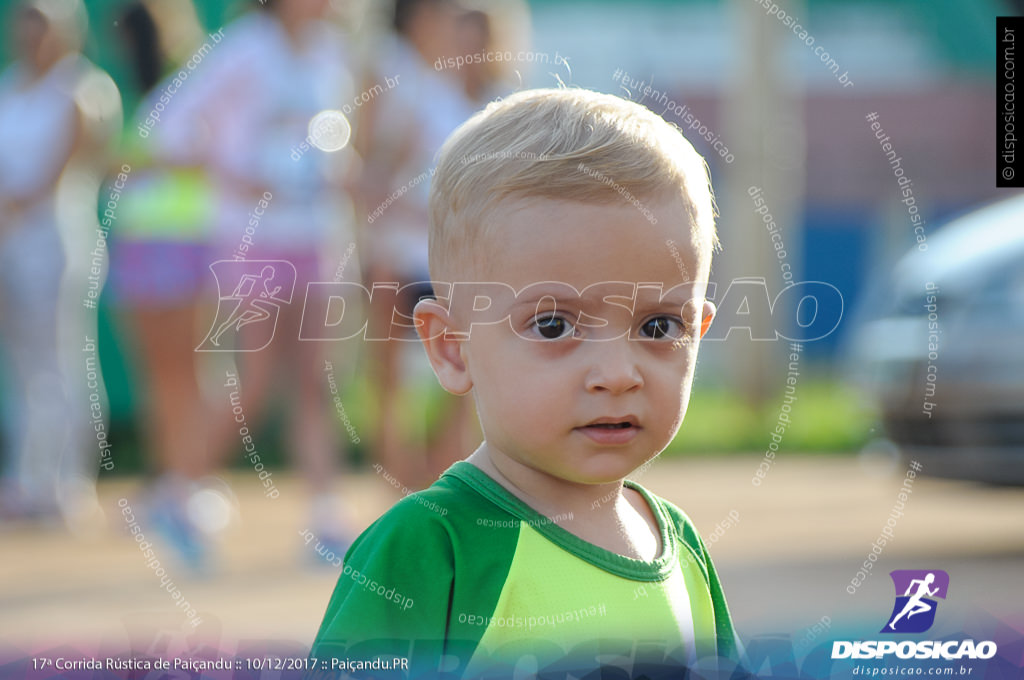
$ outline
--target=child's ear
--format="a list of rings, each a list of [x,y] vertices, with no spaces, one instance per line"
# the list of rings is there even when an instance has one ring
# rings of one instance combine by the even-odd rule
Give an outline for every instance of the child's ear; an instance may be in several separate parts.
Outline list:
[[[702,339],[708,330],[716,312],[716,306],[711,301],[705,300],[703,306],[701,314],[702,314],[700,333]]]
[[[446,391],[456,395],[463,395],[469,392],[472,387],[472,381],[461,351],[464,334],[459,334],[452,325],[451,318],[448,310],[434,299],[425,299],[418,302],[413,312],[418,334],[427,354],[428,359],[439,382]]]

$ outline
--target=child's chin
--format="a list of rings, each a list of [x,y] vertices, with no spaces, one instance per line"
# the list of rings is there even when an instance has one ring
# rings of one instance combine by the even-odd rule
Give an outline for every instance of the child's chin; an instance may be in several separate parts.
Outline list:
[[[636,463],[619,460],[593,466],[577,475],[576,481],[583,484],[600,485],[620,482],[640,467],[642,463]]]

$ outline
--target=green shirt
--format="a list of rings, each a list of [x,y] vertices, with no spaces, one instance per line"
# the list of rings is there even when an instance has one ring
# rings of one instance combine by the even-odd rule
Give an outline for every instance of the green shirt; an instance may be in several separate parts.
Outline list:
[[[516,667],[532,676],[538,669],[589,670],[623,658],[634,671],[641,664],[675,668],[692,665],[697,658],[736,657],[738,645],[717,574],[699,536],[683,511],[628,480],[626,484],[644,496],[658,521],[663,549],[659,558],[649,562],[621,556],[580,539],[529,507],[474,465],[458,461],[427,490],[406,497],[372,525],[351,546],[310,655],[318,659],[410,658],[411,677],[512,677]]]

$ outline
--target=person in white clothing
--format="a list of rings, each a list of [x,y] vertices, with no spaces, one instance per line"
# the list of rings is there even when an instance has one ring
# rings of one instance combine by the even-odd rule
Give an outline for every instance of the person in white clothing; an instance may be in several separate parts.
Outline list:
[[[461,440],[472,417],[466,402],[438,396],[444,408],[442,436],[419,447],[402,440],[398,406],[403,386],[402,349],[412,347],[396,324],[410,325],[410,320],[392,322],[392,311],[410,318],[417,300],[433,295],[427,264],[427,200],[435,155],[447,137],[475,111],[456,73],[434,67],[459,50],[459,21],[465,9],[453,0],[397,0],[394,5],[393,32],[383,40],[364,83],[366,90],[389,79],[399,83],[360,108],[355,145],[365,161],[360,182],[360,215],[368,246],[366,283],[398,282],[401,287],[394,305],[370,304],[371,328],[391,328],[390,339],[369,344],[378,406],[374,451],[377,462],[411,488],[426,486],[467,448]]]
[[[214,260],[285,260],[297,274],[292,302],[282,306],[272,342],[260,351],[250,351],[257,323],[217,337],[218,346],[234,344],[239,364],[241,402],[249,429],[262,422],[272,392],[286,395],[288,445],[312,493],[312,527],[322,541],[339,547],[347,541],[333,487],[341,444],[330,418],[324,375],[323,343],[298,341],[307,283],[329,279],[321,274],[321,256],[331,240],[347,242],[348,216],[351,207],[340,181],[348,159],[347,136],[329,124],[326,130],[316,124],[318,113],[338,111],[351,101],[353,90],[345,42],[324,18],[328,0],[270,0],[221,29],[221,37],[177,91],[151,133],[157,155],[170,164],[203,165],[214,179],[217,205],[212,246]],[[238,424],[221,401],[221,451],[235,451],[239,445]]]
[[[104,142],[120,124],[120,99],[111,79],[79,53],[85,28],[85,8],[79,1],[36,0],[15,6],[12,24],[17,59],[0,74],[0,340],[6,364],[0,372],[9,380],[11,393],[4,416],[4,480],[0,511],[6,517],[59,517],[76,529],[96,510],[94,484],[100,458],[93,423],[87,422],[90,401],[83,388],[104,397],[98,361],[92,369],[80,363],[90,335],[95,352],[95,311],[86,319],[82,309],[84,277],[79,264],[96,241],[96,201],[104,159]],[[65,238],[74,242],[74,257],[68,259]],[[77,296],[73,308],[61,299]]]

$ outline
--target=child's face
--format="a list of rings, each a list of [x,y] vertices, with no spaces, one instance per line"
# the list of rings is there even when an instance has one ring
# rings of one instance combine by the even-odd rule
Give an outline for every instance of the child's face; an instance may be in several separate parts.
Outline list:
[[[563,282],[584,293],[578,297],[563,285],[534,285],[527,294],[501,301],[500,316],[509,315],[508,322],[473,326],[469,338],[460,344],[466,379],[471,382],[487,446],[495,453],[565,481],[589,484],[617,481],[664,449],[680,427],[689,397],[702,322],[706,326],[715,310],[704,298],[710,252],[699,258],[684,207],[679,199],[651,201],[646,205],[658,220],[654,225],[635,206],[606,206],[540,199],[501,208],[490,216],[487,252],[498,254],[477,273],[477,280],[507,283],[516,291],[539,282]],[[662,301],[656,288],[643,288],[631,301],[633,284],[660,284],[662,293],[678,287]]]

